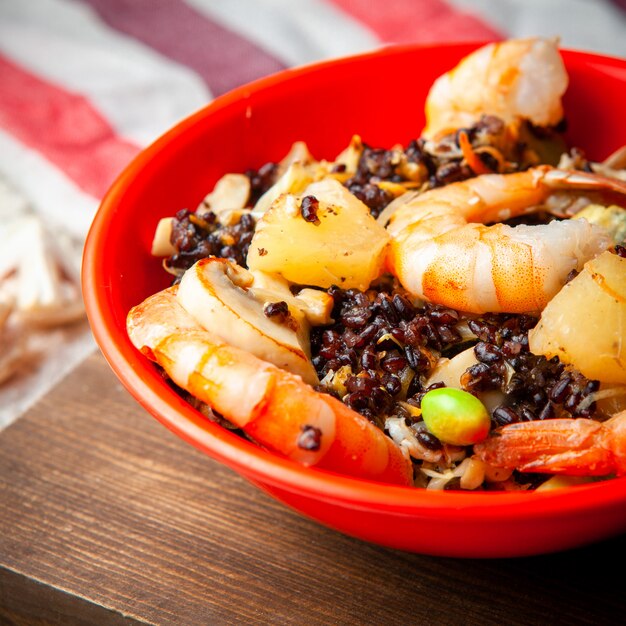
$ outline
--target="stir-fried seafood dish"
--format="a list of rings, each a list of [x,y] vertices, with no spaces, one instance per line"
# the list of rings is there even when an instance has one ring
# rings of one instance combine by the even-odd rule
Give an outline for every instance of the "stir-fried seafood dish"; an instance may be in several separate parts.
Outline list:
[[[171,286],[130,310],[126,327],[133,344],[160,367],[170,384],[202,414],[263,447],[297,462],[361,478],[431,489],[498,490],[546,489],[626,475],[626,147],[598,162],[587,160],[583,147],[567,146],[562,101],[569,80],[555,41],[537,38],[490,44],[473,53],[435,82],[427,98],[425,131],[406,146],[374,147],[357,135],[334,160],[316,160],[303,142],[296,141],[283,160],[243,173],[225,173],[195,211],[184,209],[157,224],[152,251],[172,277]]]

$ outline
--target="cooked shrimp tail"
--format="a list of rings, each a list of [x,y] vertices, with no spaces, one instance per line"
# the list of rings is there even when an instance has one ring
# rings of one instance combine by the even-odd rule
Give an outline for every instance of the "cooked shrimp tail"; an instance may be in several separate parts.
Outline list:
[[[522,422],[509,425],[495,431],[490,438],[474,446],[474,453],[483,461],[493,466],[529,472],[590,476],[626,475],[626,411],[622,411],[604,423],[584,418],[570,419],[553,419],[541,421]]]
[[[130,311],[127,322],[128,333],[134,345],[150,358],[158,363],[175,383],[209,406],[238,427],[259,444],[298,462],[350,475],[407,486],[412,480],[412,466],[397,445],[366,419],[329,395],[319,393],[296,376],[228,344],[201,326],[178,302],[175,288],[169,288],[150,297]]]

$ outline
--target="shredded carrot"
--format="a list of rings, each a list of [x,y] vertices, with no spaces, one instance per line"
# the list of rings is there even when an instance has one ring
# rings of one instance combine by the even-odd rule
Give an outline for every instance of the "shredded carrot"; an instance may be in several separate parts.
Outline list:
[[[478,175],[492,173],[492,170],[481,160],[479,156],[474,150],[469,139],[466,131],[462,130],[459,133],[459,145],[467,165]]]
[[[474,151],[478,154],[482,153],[486,153],[492,156],[498,163],[498,171],[505,171],[506,161],[504,157],[500,151],[496,148],[492,146],[482,146],[478,148]]]

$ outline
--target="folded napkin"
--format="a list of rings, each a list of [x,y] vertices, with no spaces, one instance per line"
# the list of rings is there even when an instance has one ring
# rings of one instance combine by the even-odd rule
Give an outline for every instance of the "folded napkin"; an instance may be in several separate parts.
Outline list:
[[[365,51],[390,43],[484,40],[524,35],[560,35],[563,44],[622,56],[626,54],[626,20],[622,1],[596,0],[390,0],[380,3],[365,0],[37,0],[0,3],[0,319],[0,427],[11,422],[95,348],[81,308],[78,279],[80,249],[100,199],[120,171],[139,150],[185,116],[237,85],[284,68],[317,60]]]

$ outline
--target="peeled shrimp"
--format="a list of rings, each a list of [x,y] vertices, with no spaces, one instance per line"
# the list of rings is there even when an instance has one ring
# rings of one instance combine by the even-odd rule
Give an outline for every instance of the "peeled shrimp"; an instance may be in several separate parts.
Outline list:
[[[493,466],[523,471],[584,476],[606,476],[612,474],[619,476],[626,475],[626,411],[622,411],[603,423],[584,418],[572,419],[554,419],[511,424],[495,431],[490,438],[474,446],[474,452],[479,459]]]
[[[556,189],[602,191],[626,194],[626,182],[581,172],[568,172],[544,166],[522,172],[502,175],[494,174],[480,176],[415,195],[406,194],[408,199],[393,213],[388,228],[392,236],[387,259],[388,268],[409,292],[425,300],[469,312],[538,312],[560,290],[571,270],[580,270],[585,262],[605,250],[613,242],[604,230],[581,219],[554,221],[544,225],[521,225],[514,227],[498,223],[488,227],[479,222],[496,222],[535,211]]]
[[[175,383],[225,417],[261,445],[301,463],[352,475],[396,484],[409,485],[412,481],[412,466],[398,446],[366,419],[329,395],[318,393],[300,378],[264,361],[245,351],[229,345],[201,326],[177,301],[176,288],[172,287],[150,297],[130,311],[127,321],[128,334],[133,344],[147,356],[158,363]]]
[[[463,59],[457,67],[443,75],[433,84],[426,101],[426,126],[422,135],[427,138],[435,138],[441,134],[472,125],[484,114],[496,115],[508,123],[526,119],[538,126],[556,125],[563,118],[562,96],[567,88],[568,77],[555,40],[549,39],[531,38],[510,40],[484,46]]]

